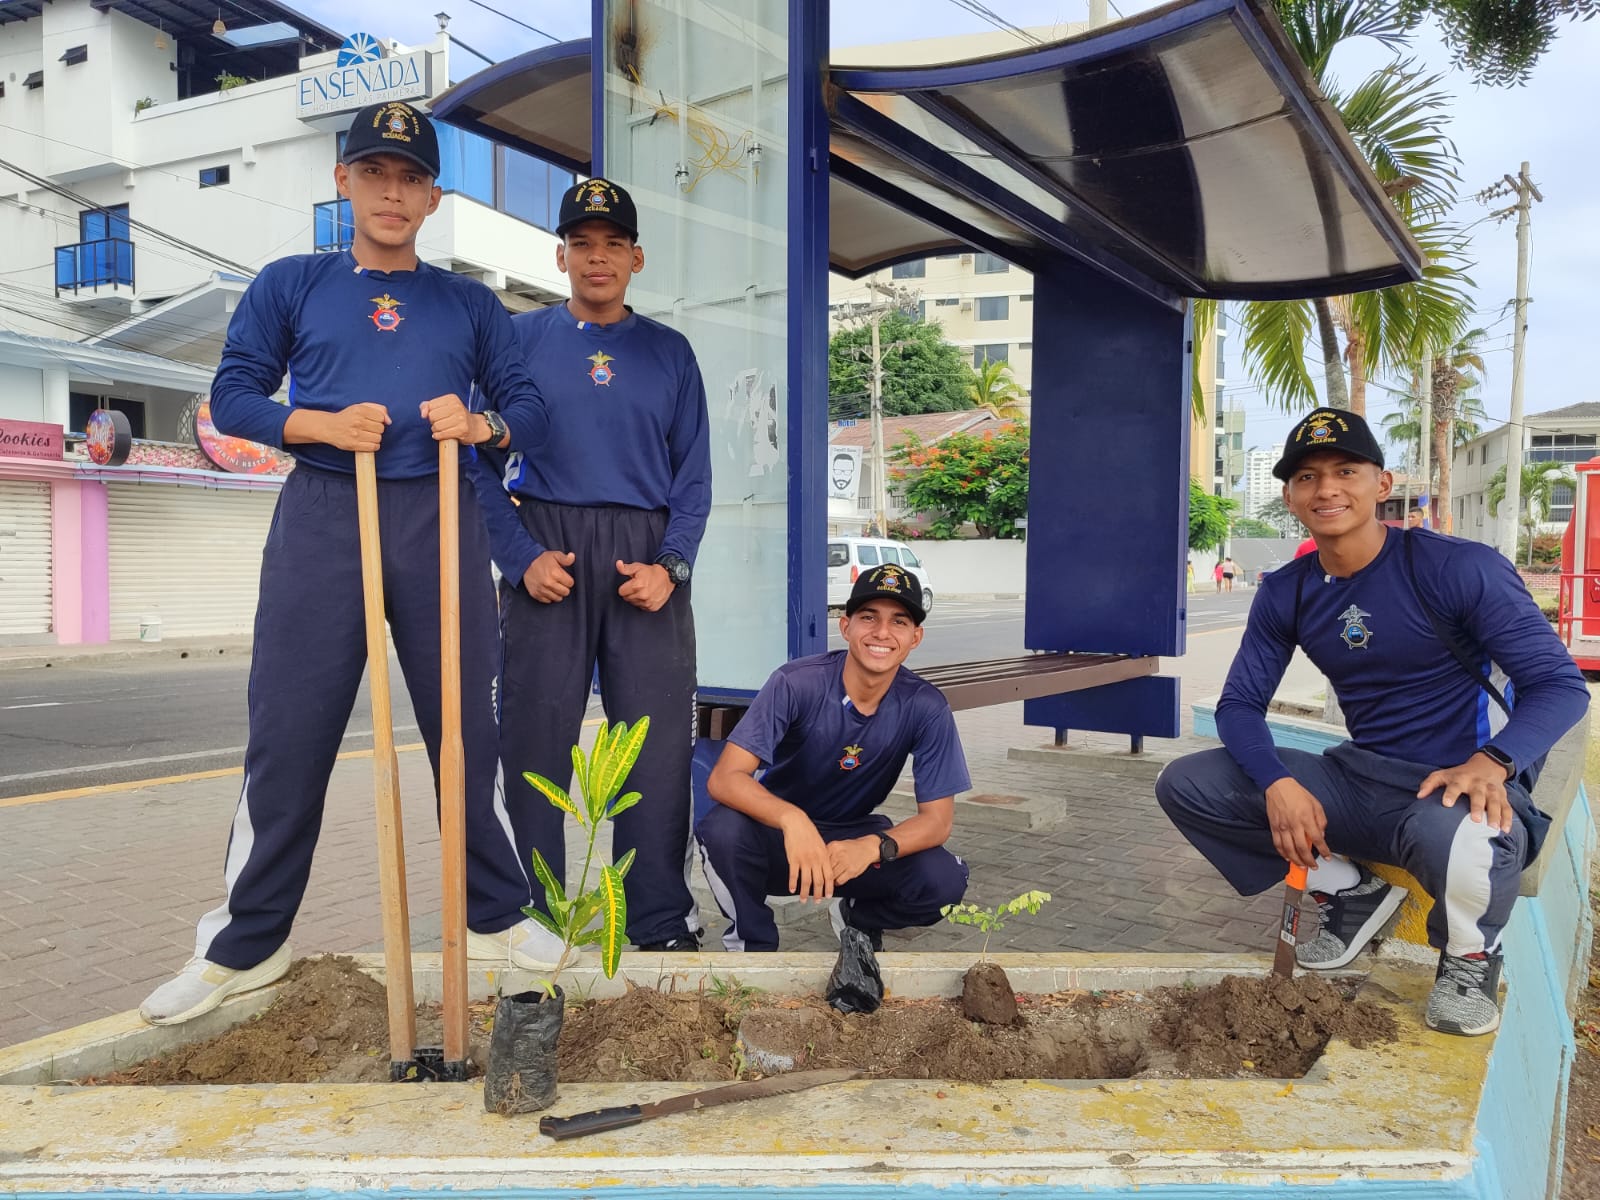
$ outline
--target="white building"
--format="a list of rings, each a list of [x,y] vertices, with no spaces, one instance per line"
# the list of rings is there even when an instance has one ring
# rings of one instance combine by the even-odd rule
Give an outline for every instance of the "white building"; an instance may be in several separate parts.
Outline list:
[[[1503,424],[1456,448],[1452,459],[1451,508],[1454,535],[1489,544],[1498,544],[1498,519],[1488,513],[1487,492],[1490,480],[1505,466],[1510,428]],[[1528,463],[1571,464],[1588,461],[1600,452],[1600,402],[1584,402],[1524,416],[1522,459]],[[1552,505],[1542,532],[1559,532],[1571,518],[1574,497],[1571,486],[1561,485],[1553,489]]]
[[[1259,520],[1262,509],[1271,502],[1282,497],[1282,484],[1271,473],[1278,456],[1274,451],[1253,448],[1244,452],[1242,516]]]
[[[278,480],[226,474],[191,450],[193,398],[207,390],[230,315],[255,271],[288,254],[341,251],[353,237],[348,204],[338,199],[332,174],[344,130],[358,107],[392,98],[424,104],[450,83],[452,46],[446,32],[419,48],[326,28],[271,0],[146,7],[136,0],[8,0],[0,6],[0,419],[80,432],[94,408],[115,408],[128,416],[135,437],[172,445],[125,468],[87,469],[81,458],[49,462],[0,456],[0,545],[8,556],[0,581],[0,640],[91,641],[136,636],[145,616],[161,617],[168,632],[216,634],[248,631],[262,544]],[[512,308],[532,307],[567,294],[554,262],[553,210],[572,175],[467,133],[440,127],[443,199],[417,244],[423,260],[481,278]],[[217,570],[232,574],[224,596],[194,584]],[[64,534],[63,523],[82,519],[93,527]]]

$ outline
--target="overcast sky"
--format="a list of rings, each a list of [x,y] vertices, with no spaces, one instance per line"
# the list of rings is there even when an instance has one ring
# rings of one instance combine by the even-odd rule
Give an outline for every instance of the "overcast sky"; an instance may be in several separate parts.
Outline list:
[[[1471,196],[1527,160],[1545,202],[1534,207],[1524,411],[1532,414],[1600,397],[1581,347],[1595,342],[1596,328],[1584,312],[1582,296],[1600,276],[1600,139],[1595,134],[1594,65],[1600,63],[1600,21],[1566,26],[1527,87],[1507,89],[1480,88],[1448,67],[1448,55],[1430,30],[1419,37],[1414,51],[1430,69],[1446,72],[1445,89],[1455,96],[1453,134],[1463,161],[1459,223],[1477,222],[1490,211]],[[472,0],[403,0],[375,10],[366,0],[299,0],[297,7],[336,30],[421,42],[432,37],[440,8],[451,13],[450,31],[466,44],[499,60],[549,41]],[[1489,330],[1484,406],[1494,421],[1505,421],[1510,409],[1512,320],[1509,302],[1515,294],[1515,222],[1485,221],[1471,230],[1479,325]],[[877,0],[869,5],[834,0],[833,43],[844,46],[990,30],[994,27],[953,0]],[[1270,404],[1239,365],[1237,347],[1229,352],[1227,397],[1247,411],[1246,445],[1279,445],[1293,419]],[[538,27],[558,40],[589,35],[590,0],[484,0],[492,7]],[[1087,19],[1087,0],[989,0],[989,8],[1017,25],[1040,26]],[[1347,87],[1387,59],[1380,48],[1353,49],[1335,64],[1334,75]],[[1374,422],[1397,406],[1397,397],[1375,386],[1368,391],[1368,412]],[[1114,0],[1124,14],[1156,7],[1140,0]],[[463,53],[454,59],[457,75],[475,60]]]

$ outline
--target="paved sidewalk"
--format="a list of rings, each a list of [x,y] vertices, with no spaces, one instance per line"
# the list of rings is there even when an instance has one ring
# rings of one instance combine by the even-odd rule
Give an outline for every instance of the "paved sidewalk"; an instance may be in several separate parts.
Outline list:
[[[192,951],[194,921],[221,900],[223,853],[239,784],[237,771],[144,788],[117,785],[66,798],[0,802],[0,1044],[9,1044],[135,1006],[152,987],[180,967]],[[1037,915],[1016,917],[992,939],[992,950],[1268,952],[1278,899],[1270,893],[1247,901],[1236,896],[1170,826],[1153,799],[1150,776],[1111,766],[1110,760],[1018,762],[1008,750],[1048,744],[1050,731],[1022,726],[1020,704],[957,715],[978,795],[1026,798],[1037,820],[1030,828],[1007,827],[1017,814],[1002,803],[987,811],[964,804],[951,845],[973,868],[969,899],[989,906],[1032,887],[1051,891],[1056,898]],[[381,950],[370,757],[351,756],[336,765],[313,874],[292,939],[296,953]],[[414,942],[419,949],[437,949],[439,932],[438,845],[431,784],[423,752],[400,754]],[[1217,691],[1239,634],[1220,630],[1216,636],[1191,640],[1191,655],[1166,665],[1184,671],[1186,704]],[[790,903],[779,910],[785,949],[826,951],[836,944],[823,908]],[[942,925],[887,936],[886,950],[976,950],[982,935],[969,928]],[[726,924],[702,884],[698,892],[711,950]],[[1177,743],[1149,741],[1151,752],[1164,755],[1213,744],[1185,736]],[[1073,736],[1074,745],[1125,752],[1127,739]]]

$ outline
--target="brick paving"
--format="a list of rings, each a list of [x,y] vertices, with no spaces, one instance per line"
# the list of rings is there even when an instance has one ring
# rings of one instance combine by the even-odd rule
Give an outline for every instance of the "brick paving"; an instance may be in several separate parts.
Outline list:
[[[180,967],[192,951],[194,923],[222,896],[222,860],[238,779],[220,777],[30,803],[0,802],[0,1046],[135,1007],[151,988]],[[1268,952],[1277,902],[1273,894],[1239,899],[1175,832],[1157,807],[1149,781],[1088,762],[1023,762],[1007,755],[1011,746],[1037,747],[1050,739],[1047,731],[1022,725],[1020,704],[957,714],[977,792],[1029,798],[1037,818],[1034,828],[1008,828],[964,804],[951,845],[972,867],[969,900],[992,905],[1030,887],[1050,891],[1056,898],[1037,915],[1013,918],[991,941],[991,950],[1033,951]],[[316,860],[292,941],[296,953],[381,950],[370,759],[349,758],[336,765]],[[438,841],[426,757],[412,751],[400,755],[413,935],[418,950],[437,949],[439,932]],[[1184,674],[1185,704],[1217,691],[1239,635],[1221,630],[1166,667]],[[836,945],[824,909],[790,902],[778,911],[785,950],[827,950]],[[888,934],[886,950],[976,950],[982,935],[971,928],[943,925]],[[697,892],[712,949],[725,923],[702,883]],[[1175,743],[1150,740],[1151,752],[1165,755],[1213,744],[1186,736]],[[1125,751],[1126,739],[1073,735],[1074,746]]]

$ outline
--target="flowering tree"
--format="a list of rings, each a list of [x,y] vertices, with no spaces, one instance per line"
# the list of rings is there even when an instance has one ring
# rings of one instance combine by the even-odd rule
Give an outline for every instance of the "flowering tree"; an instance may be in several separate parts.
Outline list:
[[[1019,533],[1015,522],[1027,514],[1029,437],[1026,426],[1012,425],[979,433],[956,433],[927,446],[914,436],[891,454],[891,477],[909,509],[933,518],[927,534],[934,538],[955,538],[969,522],[982,538],[1016,538]]]

